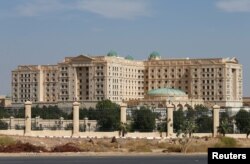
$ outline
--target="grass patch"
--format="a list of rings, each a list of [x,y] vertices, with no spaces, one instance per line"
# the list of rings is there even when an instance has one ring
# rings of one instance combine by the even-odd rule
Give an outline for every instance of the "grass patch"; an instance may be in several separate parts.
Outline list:
[[[131,152],[152,152],[152,150],[150,149],[151,148],[146,145],[136,145],[136,146],[129,149],[128,151]]]
[[[170,145],[167,143],[157,143],[155,147],[161,149],[165,149]]]
[[[197,144],[193,145],[192,144],[189,148],[188,146],[187,153],[205,152],[207,152],[209,145],[205,144]]]
[[[118,149],[118,143],[110,143],[110,140],[105,139],[103,140],[99,140],[96,142],[94,142],[94,144],[88,141],[84,141],[78,144],[80,149],[81,149],[82,152],[108,152],[117,151]]]
[[[167,152],[173,152],[178,153],[182,151],[181,147],[177,145],[171,145],[173,146],[170,146],[167,148]]]
[[[0,146],[7,146],[15,144],[16,142],[13,138],[6,136],[0,136]]]
[[[231,147],[237,147],[238,145],[236,139],[228,137],[220,137],[219,140],[220,138],[219,142],[218,142],[213,146],[219,148],[226,147],[224,148]]]

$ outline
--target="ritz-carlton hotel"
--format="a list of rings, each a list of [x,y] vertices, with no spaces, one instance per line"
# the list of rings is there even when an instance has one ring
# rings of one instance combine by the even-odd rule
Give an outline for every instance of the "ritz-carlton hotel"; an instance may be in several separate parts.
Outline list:
[[[34,105],[57,105],[62,108],[71,107],[73,101],[79,101],[82,107],[87,107],[94,106],[99,101],[107,99],[117,103],[125,103],[130,106],[147,105],[152,105],[158,107],[163,107],[170,102],[176,106],[188,104],[193,106],[197,104],[203,104],[209,106],[217,104],[218,106],[236,108],[242,106],[242,92],[243,88],[242,83],[243,79],[242,74],[242,66],[236,58],[197,58],[193,59],[187,58],[176,59],[168,58],[163,58],[156,52],[151,53],[146,61],[135,60],[132,56],[121,57],[114,51],[110,51],[107,55],[101,56],[80,55],[75,57],[67,57],[61,62],[55,65],[21,65],[12,71],[12,96],[13,106],[22,106],[24,102],[28,100],[32,101]]]

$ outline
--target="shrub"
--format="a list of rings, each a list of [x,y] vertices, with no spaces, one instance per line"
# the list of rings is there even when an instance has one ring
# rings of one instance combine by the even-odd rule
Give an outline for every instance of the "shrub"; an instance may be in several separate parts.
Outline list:
[[[18,143],[14,144],[4,147],[0,147],[0,152],[10,153],[25,152],[38,152],[36,153],[43,152],[47,152],[47,151],[44,147],[38,146],[33,145],[29,143],[25,143],[17,142]]]
[[[152,152],[152,151],[149,146],[145,145],[138,145],[134,147],[129,149],[129,152]]]
[[[5,121],[0,120],[0,130],[7,130],[8,128],[8,123],[4,122]]]
[[[13,138],[6,136],[1,136],[0,139],[0,146],[6,146],[11,145],[15,143],[15,140]]]
[[[157,143],[156,147],[157,145],[157,148],[162,149],[164,149],[168,147],[169,146],[168,143]]]
[[[221,137],[219,141],[219,143],[218,141],[215,145],[215,147],[236,147],[237,146],[237,142],[234,138],[226,137]]]
[[[81,149],[76,146],[76,145],[71,143],[67,143],[67,144],[54,147],[52,150],[52,152],[81,152]]]
[[[66,125],[65,130],[72,130],[73,129],[73,125],[74,124],[70,123]]]
[[[169,152],[173,152],[177,153],[178,151],[178,153],[182,151],[181,147],[176,145],[172,145],[174,146],[170,146],[166,149],[168,150],[164,150],[165,153],[166,151]]]
[[[209,145],[205,144],[192,144],[187,150],[186,152],[188,153],[203,152],[207,152]]]
[[[26,127],[16,124],[15,126],[15,130],[24,130],[25,128]]]

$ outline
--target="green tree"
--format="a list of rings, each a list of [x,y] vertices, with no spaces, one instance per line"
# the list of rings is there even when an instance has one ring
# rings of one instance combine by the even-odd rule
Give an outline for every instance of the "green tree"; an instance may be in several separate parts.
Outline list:
[[[236,115],[235,117],[236,125],[240,132],[242,133],[246,133],[247,134],[247,138],[250,132],[250,112],[247,111],[243,109],[241,109]]]
[[[82,120],[86,117],[88,118],[88,109],[84,108],[82,109],[80,109],[79,112],[79,119]]]
[[[58,108],[58,106],[44,106],[41,108],[37,106],[32,108],[32,113],[31,111],[32,118],[39,116],[44,119],[60,119],[58,118],[62,117],[66,119],[68,119],[69,115]]]
[[[178,110],[173,112],[173,127],[175,132],[178,132],[181,128],[182,124],[183,125],[185,118],[184,113],[182,108],[178,109]]]
[[[112,131],[119,130],[120,126],[120,108],[117,104],[112,102],[109,100],[104,100],[99,102],[98,102],[96,106],[96,110],[98,110],[100,118],[99,116],[97,119],[97,125],[99,126],[99,130],[102,131]]]
[[[4,122],[5,121],[0,120],[0,130],[7,130],[8,128],[8,123]]]
[[[188,106],[186,111],[185,112],[185,116],[186,114],[185,119],[190,120],[195,120],[196,114],[195,110],[190,106]]]
[[[17,110],[17,112],[14,117],[17,118],[24,118],[25,116],[25,112],[24,108],[21,108]]]
[[[90,107],[88,110],[88,112],[87,116],[89,120],[98,120],[100,116],[100,114],[99,110],[95,109]]]
[[[162,137],[162,133],[165,132],[167,132],[167,123],[165,122],[161,122],[161,123],[157,125],[157,129],[160,134],[161,138]]]
[[[86,116],[88,119],[89,120],[96,120],[98,119],[100,114],[99,112],[100,111],[91,107],[87,109],[87,108],[80,109],[79,113],[79,117],[82,121]]]
[[[0,108],[0,118],[9,118],[10,116],[7,110],[8,109]]]
[[[195,120],[189,119],[187,119],[187,121],[186,119],[181,127],[180,131],[177,133],[178,135],[182,133],[183,135],[183,137],[189,136],[187,137],[191,138],[192,134],[197,131],[197,127],[195,123]]]
[[[133,113],[133,120],[132,129],[137,131],[144,132],[152,132],[154,130],[155,126],[155,120],[156,116],[155,115],[152,111],[145,107],[142,107],[138,110],[134,110]]]
[[[119,130],[120,136],[124,137],[125,135],[130,129],[131,128],[129,124],[120,122],[120,125]]]
[[[196,119],[197,128],[197,132],[202,133],[209,133],[213,131],[213,121],[212,117],[210,117],[206,115],[203,115],[199,117]]]
[[[224,120],[229,120],[230,123],[232,119],[231,117],[230,119],[229,113],[227,111],[225,112],[220,113],[220,123]]]
[[[224,137],[225,135],[226,134],[232,131],[232,127],[229,121],[227,120],[229,119],[224,119],[226,120],[222,120],[219,127],[218,128],[218,132],[221,133]]]
[[[211,116],[209,115],[213,115],[212,114],[207,107],[206,107],[202,105],[196,105],[195,108],[195,115],[196,119],[195,122],[197,126],[197,132],[202,133],[207,133],[212,132],[213,128],[213,120]]]

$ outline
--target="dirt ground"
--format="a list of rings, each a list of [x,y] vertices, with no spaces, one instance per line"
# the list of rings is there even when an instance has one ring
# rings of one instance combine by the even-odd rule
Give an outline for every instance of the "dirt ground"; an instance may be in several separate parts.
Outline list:
[[[166,139],[158,140],[136,139],[123,139],[119,138],[113,139],[113,143],[111,138],[101,139],[96,139],[84,138],[86,139],[78,138],[41,138],[37,137],[15,136],[8,136],[16,140],[14,141],[19,141],[23,143],[29,143],[36,146],[40,146],[45,148],[50,151],[54,149],[57,146],[67,145],[80,148],[84,152],[151,152],[155,153],[160,152],[181,152],[183,145],[179,139]],[[207,148],[216,146],[215,145],[219,142],[220,138],[203,138],[195,138],[189,143],[187,152],[191,153],[198,152],[207,152]],[[250,139],[236,139],[237,143],[237,147],[250,147]]]

